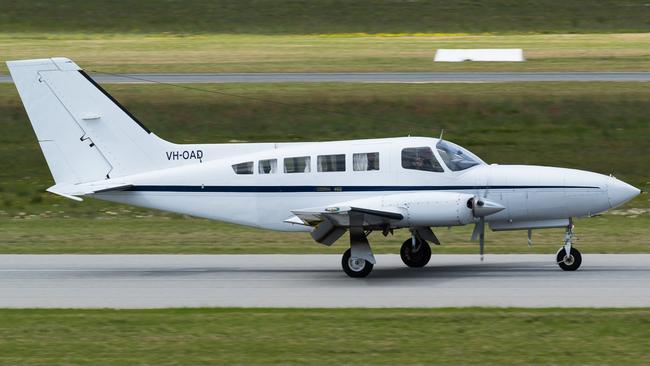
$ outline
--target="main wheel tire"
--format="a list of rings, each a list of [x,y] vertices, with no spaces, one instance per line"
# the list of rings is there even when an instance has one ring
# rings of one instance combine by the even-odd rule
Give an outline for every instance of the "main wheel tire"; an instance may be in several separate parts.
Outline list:
[[[349,277],[358,278],[363,278],[368,276],[372,270],[374,266],[371,262],[365,260],[360,258],[351,258],[351,249],[347,249],[342,257],[342,267],[344,271]]]
[[[580,252],[576,248],[572,247],[570,251],[570,254],[567,258],[565,249],[561,248],[558,252],[556,256],[556,260],[559,266],[562,270],[569,271],[573,271],[577,270],[580,266],[582,261]]]
[[[420,268],[425,266],[430,261],[431,255],[431,249],[429,245],[426,241],[422,240],[418,240],[415,248],[413,248],[412,239],[407,239],[402,245],[400,251],[400,255],[403,262],[408,266],[414,268]]]

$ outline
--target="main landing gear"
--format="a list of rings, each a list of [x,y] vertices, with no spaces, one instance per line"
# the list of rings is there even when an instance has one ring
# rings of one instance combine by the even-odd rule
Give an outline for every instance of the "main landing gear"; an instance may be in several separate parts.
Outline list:
[[[350,232],[350,249],[346,250],[341,260],[342,268],[347,275],[354,278],[363,278],[369,275],[373,268],[375,263],[375,259],[373,255],[367,238],[368,234],[359,228],[351,227]],[[411,238],[407,239],[401,246],[400,255],[403,262],[408,266],[414,268],[420,268],[425,266],[431,259],[431,248],[426,240],[425,241],[417,231],[414,231]],[[438,243],[437,239],[431,231],[430,236],[435,243]]]
[[[352,257],[352,253],[351,249],[347,249],[344,254],[342,258],[342,267],[344,271],[349,277],[356,278],[362,278],[368,276],[372,270],[375,265],[369,261],[365,259],[360,258]]]
[[[556,259],[557,263],[562,270],[569,271],[575,271],[580,267],[582,259],[581,258],[581,254],[576,248],[572,247],[573,233],[573,224],[570,222],[566,230],[564,241],[564,246],[560,248],[556,255]]]
[[[419,268],[423,267],[430,261],[431,255],[431,249],[429,245],[425,240],[418,238],[415,235],[411,238],[406,240],[401,246],[400,255],[402,260],[408,267]]]
[[[342,258],[342,268],[347,275],[354,278],[362,278],[368,276],[372,270],[376,262],[367,238],[371,231],[365,232],[363,226],[363,214],[355,213],[350,214],[350,249],[346,250]]]

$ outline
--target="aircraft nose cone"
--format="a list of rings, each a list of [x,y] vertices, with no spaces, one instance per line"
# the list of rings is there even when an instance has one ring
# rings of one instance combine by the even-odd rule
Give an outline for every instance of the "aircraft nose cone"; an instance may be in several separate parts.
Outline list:
[[[612,208],[619,206],[627,202],[635,197],[640,194],[640,190],[633,186],[626,183],[615,178],[611,177],[607,185],[608,189],[608,197]]]

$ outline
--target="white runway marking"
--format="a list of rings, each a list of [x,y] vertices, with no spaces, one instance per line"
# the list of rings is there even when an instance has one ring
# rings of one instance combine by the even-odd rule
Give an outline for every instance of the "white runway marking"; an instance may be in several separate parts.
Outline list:
[[[377,255],[378,263],[369,278],[359,280],[346,277],[340,267],[340,257],[333,255],[0,255],[0,307],[61,308],[144,308],[217,306],[256,307],[445,307],[449,306],[594,307],[650,307],[650,255],[583,255],[583,267],[575,272],[563,272],[556,266],[552,255],[487,255],[485,263],[480,263],[477,255],[434,255],[429,265],[422,269],[411,269],[404,266],[397,255]]]

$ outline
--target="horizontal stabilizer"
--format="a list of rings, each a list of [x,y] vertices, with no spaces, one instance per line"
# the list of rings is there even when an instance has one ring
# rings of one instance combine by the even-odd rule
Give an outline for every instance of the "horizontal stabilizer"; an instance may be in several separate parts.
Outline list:
[[[100,181],[98,182],[93,182],[81,184],[57,184],[47,189],[47,191],[61,196],[67,198],[78,201],[82,201],[82,198],[76,196],[80,196],[113,191],[118,191],[127,189],[133,186],[133,184],[121,182]]]

